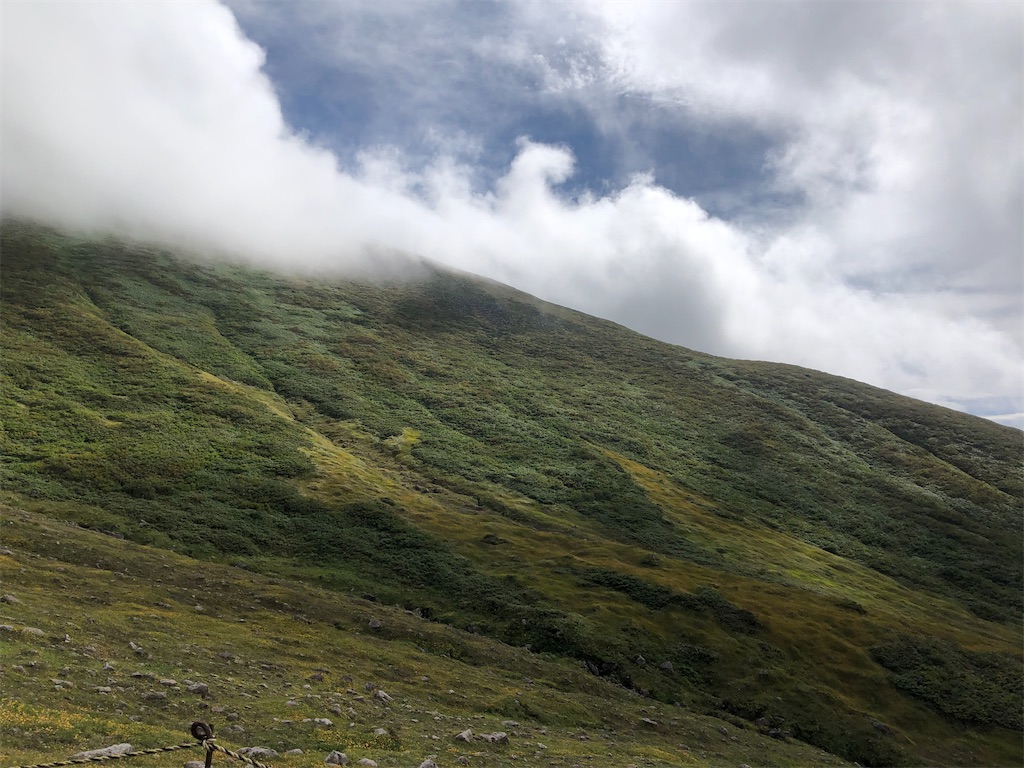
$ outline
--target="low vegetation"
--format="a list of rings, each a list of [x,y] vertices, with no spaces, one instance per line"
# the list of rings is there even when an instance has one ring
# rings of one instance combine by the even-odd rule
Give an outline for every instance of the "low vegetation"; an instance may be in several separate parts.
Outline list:
[[[136,556],[148,563],[129,582],[151,598],[122,595],[162,621],[213,622],[186,600],[152,598],[183,570],[218,573],[233,601],[221,603],[214,634],[244,627],[259,659],[302,646],[295,668],[334,667],[341,648],[384,654],[434,679],[446,664],[455,691],[535,665],[553,692],[471,696],[459,717],[499,717],[548,728],[615,728],[615,762],[799,764],[798,741],[865,765],[919,764],[1012,765],[1022,761],[1020,709],[1024,472],[1020,432],[843,379],[788,366],[724,360],[652,341],[609,323],[545,304],[504,287],[422,266],[409,279],[353,280],[285,277],[115,240],[78,238],[19,221],[5,221],[2,248],[2,494],[20,531],[74,526],[67,540],[108,552],[109,564],[62,550],[44,551],[23,534],[14,557],[31,552],[36,576],[61,579],[72,602],[57,614],[82,627],[97,606],[84,599]],[[711,715],[769,756],[670,750],[664,722]],[[49,706],[82,717],[85,705],[11,670],[21,652],[58,653],[21,637],[4,661],[3,691],[33,718]],[[108,721],[162,738],[181,724],[163,708],[126,709]],[[345,618],[383,605],[395,619],[370,636]],[[170,642],[152,655],[161,665],[196,667]],[[621,735],[644,706],[661,727]],[[47,614],[25,601],[17,620],[37,626]],[[416,633],[423,658],[409,662],[406,632]],[[553,745],[541,757],[522,753],[517,764],[549,764]],[[73,579],[48,573],[59,566],[81,575]],[[227,675],[219,661],[201,672]],[[393,749],[398,766],[414,753]],[[254,721],[271,729],[275,713]]]

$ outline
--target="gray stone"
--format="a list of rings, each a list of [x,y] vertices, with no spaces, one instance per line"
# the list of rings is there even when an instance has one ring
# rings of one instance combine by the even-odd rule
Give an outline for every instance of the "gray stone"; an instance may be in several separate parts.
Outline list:
[[[382,625],[381,621],[373,617],[369,622],[369,627],[374,630],[378,630],[381,629]]]
[[[174,687],[178,685],[177,681],[173,679],[167,678],[158,680],[160,684],[169,687]]]
[[[464,742],[468,743],[472,741],[473,737],[473,733],[471,729],[467,729],[455,735],[455,740]]]
[[[390,735],[387,729],[383,728],[377,728],[373,730],[373,735],[380,737],[388,736]]]
[[[357,765],[365,766],[367,768],[377,768],[378,765],[377,762],[369,758],[361,758],[357,761]]]
[[[674,669],[672,662],[666,661],[659,665],[660,669],[666,672],[672,672]]]
[[[393,697],[382,690],[376,690],[373,695],[373,698],[378,700],[385,704],[392,703]]]
[[[5,594],[0,597],[0,603],[4,603],[14,605],[20,604],[21,601],[13,595],[9,594]]]
[[[185,763],[183,768],[205,768],[204,762],[200,761],[193,760]]]
[[[45,633],[41,629],[34,627],[29,627],[27,626],[22,629],[22,634],[27,636],[42,637]]]
[[[348,764],[348,756],[344,753],[336,750],[328,754],[324,762],[330,765],[339,765],[344,766]]]
[[[142,693],[142,699],[152,701],[162,701],[167,699],[167,695],[166,692],[160,691],[150,691]]]
[[[507,733],[503,732],[493,732],[495,733],[479,734],[479,738],[490,743],[503,744],[507,744],[509,741]]]
[[[432,759],[428,758],[420,764],[419,768],[438,768],[437,763]]]
[[[204,683],[194,683],[187,686],[187,691],[201,696],[206,697],[209,693],[209,686]]]
[[[264,757],[267,758],[279,757],[279,753],[274,749],[263,747],[246,747],[241,749],[237,750],[238,754],[249,757],[256,758]]]
[[[15,632],[15,627],[11,625],[3,624],[0,627],[0,632]]]
[[[325,727],[333,727],[334,723],[330,719],[326,718],[316,718],[312,721],[316,724]]]
[[[133,751],[133,746],[129,743],[122,743],[95,750],[82,751],[71,756],[71,760],[90,759],[101,757],[111,757],[128,753]]]
[[[294,748],[296,749],[287,750],[283,755],[300,755],[304,754],[302,749]]]
[[[112,692],[112,688],[109,686],[97,686],[93,688],[95,692],[101,694],[109,694]]]
[[[638,655],[635,659],[634,661],[637,665],[642,666],[646,665],[646,660],[642,655]]]

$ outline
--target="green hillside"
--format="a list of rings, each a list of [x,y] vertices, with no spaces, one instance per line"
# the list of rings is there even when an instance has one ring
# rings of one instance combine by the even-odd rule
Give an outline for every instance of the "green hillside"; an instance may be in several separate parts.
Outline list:
[[[300,279],[181,257],[153,247],[65,235],[24,222],[4,221],[1,251],[3,499],[10,507],[11,557],[34,577],[4,563],[2,591],[36,590],[51,577],[65,585],[65,620],[82,626],[95,609],[83,592],[103,592],[117,561],[140,563],[120,599],[146,607],[179,570],[218,573],[231,588],[230,612],[290,589],[310,625],[259,612],[247,624],[306,654],[293,667],[339,667],[337,646],[407,660],[405,629],[367,638],[330,615],[389,610],[452,649],[401,663],[430,677],[481,683],[536,667],[551,692],[499,702],[471,695],[459,717],[499,714],[573,744],[570,729],[605,727],[617,731],[608,765],[647,760],[657,765],[808,764],[802,742],[865,765],[1020,765],[1024,450],[1021,432],[837,377],[789,366],[725,360],[647,339],[616,325],[558,308],[502,286],[426,266],[405,280]],[[24,638],[2,649],[2,695],[81,717],[88,705],[10,671],[33,642]],[[697,749],[665,723],[701,715],[723,718],[722,754]],[[517,754],[517,766],[583,759],[548,743],[547,750]],[[409,765],[414,753],[391,741],[377,745],[380,765]],[[0,606],[3,623],[42,625],[24,601]],[[163,599],[162,620],[196,622],[189,600]],[[194,711],[156,710],[145,714],[156,729],[190,721]],[[191,663],[172,642],[153,655],[166,668]],[[25,531],[69,532],[64,548],[44,547]],[[625,733],[643,706],[660,726]],[[445,698],[454,681],[416,696]],[[508,757],[467,753],[484,765]],[[335,639],[311,641],[306,626]],[[131,723],[127,706],[109,722]],[[254,721],[273,728],[268,708]],[[206,633],[227,632],[227,618]],[[159,576],[152,557],[171,567]]]

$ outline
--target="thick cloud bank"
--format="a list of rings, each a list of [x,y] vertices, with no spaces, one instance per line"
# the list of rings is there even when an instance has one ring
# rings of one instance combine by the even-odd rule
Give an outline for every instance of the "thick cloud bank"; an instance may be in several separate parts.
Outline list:
[[[783,137],[764,159],[773,190],[799,201],[786,210],[721,219],[642,174],[609,193],[569,197],[559,191],[574,172],[573,148],[519,141],[512,163],[483,191],[466,155],[440,152],[430,162],[408,165],[399,147],[368,147],[343,168],[336,155],[287,125],[275,86],[263,72],[264,53],[240,31],[231,10],[210,0],[185,3],[5,3],[2,10],[2,209],[79,227],[108,228],[243,255],[280,268],[358,265],[374,247],[402,249],[501,280],[542,297],[612,319],[659,338],[715,353],[790,362],[857,378],[917,397],[1014,421],[1024,409],[1021,394],[1021,12],[1017,5],[938,6],[896,3],[859,14],[852,4],[593,4],[570,18],[564,6],[517,4],[518,46],[486,48],[499,61],[525,57],[531,36],[560,26],[587,39],[585,63],[569,79],[552,76],[540,84],[597,111],[592,85],[678,104],[691,120],[749,122]],[[539,53],[530,66],[547,65]]]

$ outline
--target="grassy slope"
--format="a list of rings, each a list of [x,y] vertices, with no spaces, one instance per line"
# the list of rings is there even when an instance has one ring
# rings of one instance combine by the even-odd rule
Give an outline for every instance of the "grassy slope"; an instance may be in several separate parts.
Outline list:
[[[1020,763],[1021,439],[1011,430],[842,379],[791,367],[721,360],[645,339],[611,324],[543,304],[502,287],[436,272],[419,281],[378,285],[279,278],[227,266],[203,267],[142,247],[80,241],[8,222],[3,245],[5,478],[9,502],[137,541],[339,591],[365,592],[534,651],[588,662],[591,670],[661,701],[746,718],[863,762]]]

